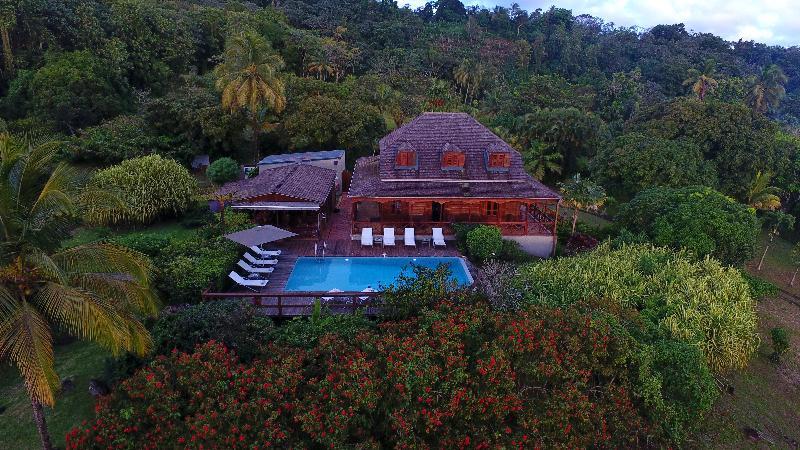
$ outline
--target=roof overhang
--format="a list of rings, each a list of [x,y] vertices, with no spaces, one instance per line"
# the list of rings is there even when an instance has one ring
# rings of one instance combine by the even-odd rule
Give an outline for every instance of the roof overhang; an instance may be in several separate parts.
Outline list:
[[[321,206],[313,202],[255,202],[253,203],[238,203],[231,206],[233,209],[254,210],[292,211],[318,211]]]

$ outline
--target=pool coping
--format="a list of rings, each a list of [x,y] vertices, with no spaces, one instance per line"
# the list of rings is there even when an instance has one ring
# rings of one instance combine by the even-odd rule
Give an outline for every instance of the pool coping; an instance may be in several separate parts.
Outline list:
[[[330,256],[321,258],[312,256],[301,256],[297,258],[287,279],[283,289],[284,292],[302,292],[304,291],[287,290],[286,287],[291,279],[297,266],[297,260],[304,259],[358,259],[377,258],[381,259],[386,258],[394,258],[417,259],[421,258],[452,259],[457,259],[461,265],[467,277],[469,283],[468,286],[472,286],[475,282],[473,277],[466,262],[466,258],[462,256],[445,256],[441,257],[435,256],[356,256],[340,256]]]

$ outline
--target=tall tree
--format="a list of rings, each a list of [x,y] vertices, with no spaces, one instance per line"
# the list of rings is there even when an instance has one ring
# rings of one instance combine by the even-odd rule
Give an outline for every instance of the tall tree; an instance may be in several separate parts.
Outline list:
[[[66,249],[61,249],[61,242],[67,237],[75,221],[89,202],[96,204],[110,198],[107,193],[89,191],[85,186],[86,176],[64,163],[57,163],[57,146],[47,141],[24,141],[4,135],[0,137],[0,297],[0,360],[9,361],[18,368],[29,396],[43,448],[52,448],[43,412],[43,405],[53,406],[59,384],[54,368],[53,329],[101,344],[115,353],[130,351],[144,356],[151,348],[150,335],[140,320],[141,315],[156,315],[157,300],[150,282],[152,267],[144,255],[110,244],[88,244]]]
[[[250,117],[252,132],[252,153],[257,162],[260,158],[258,139],[265,126],[265,117],[268,110],[279,113],[286,107],[286,101],[284,90],[284,83],[280,76],[279,70],[283,67],[283,60],[273,50],[269,43],[261,36],[253,31],[245,31],[231,37],[226,45],[222,63],[215,68],[216,85],[222,94],[221,102],[224,108],[232,112],[246,110]]]
[[[16,1],[4,1],[2,5],[0,5],[0,41],[2,41],[3,65],[7,78],[13,69],[14,60],[13,55],[10,37],[10,31],[16,23]]]
[[[683,85],[686,86],[691,86],[691,90],[696,94],[699,100],[703,101],[708,94],[713,92],[719,84],[715,78],[716,74],[716,64],[714,60],[709,59],[705,61],[702,71],[694,68],[689,70],[688,74],[688,78],[684,80]]]
[[[773,63],[764,69],[758,77],[753,79],[747,99],[748,103],[754,111],[764,114],[770,110],[778,107],[781,101],[786,95],[785,85],[788,79],[781,68]]]
[[[577,173],[566,182],[558,183],[563,197],[562,201],[563,205],[571,209],[572,213],[572,221],[571,234],[575,233],[578,217],[579,210],[596,210],[602,206],[607,201],[608,197],[603,187],[587,179],[581,178],[580,173]]]
[[[540,180],[544,179],[545,176],[552,173],[561,174],[562,170],[561,162],[564,155],[550,149],[546,144],[536,141],[534,141],[529,147],[523,150],[522,155],[525,168],[531,175]]]

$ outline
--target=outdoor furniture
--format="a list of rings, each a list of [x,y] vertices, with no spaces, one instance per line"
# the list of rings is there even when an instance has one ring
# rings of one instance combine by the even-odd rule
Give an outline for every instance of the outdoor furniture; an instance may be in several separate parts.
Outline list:
[[[238,266],[242,268],[248,272],[252,274],[261,274],[272,273],[275,269],[272,267],[253,267],[243,260],[240,259],[238,262]]]
[[[361,241],[361,245],[364,246],[372,246],[373,244],[373,231],[371,227],[364,227],[366,228],[362,228]]]
[[[368,286],[368,287],[362,290],[361,292],[378,292],[370,286]],[[367,296],[360,296],[359,298],[362,302],[367,300],[371,297]]]
[[[443,229],[441,228],[432,228],[433,245],[436,247],[437,246],[446,246],[446,245],[443,234]]]
[[[281,255],[282,251],[280,250],[263,250],[259,247],[255,245],[249,247],[256,255],[263,257],[271,257],[269,256],[276,257],[280,255]]]
[[[276,265],[279,261],[276,259],[267,260],[259,259],[247,252],[244,253],[244,258],[247,259],[250,264],[257,265]]]
[[[384,246],[394,246],[395,244],[395,237],[394,228],[388,227],[390,228],[384,228],[383,243]]]
[[[416,246],[415,239],[415,232],[414,228],[405,228],[404,233],[404,242],[406,246]]]
[[[232,271],[228,274],[230,278],[239,285],[256,292],[256,288],[262,288],[266,286],[269,280],[249,280],[244,278],[234,271]]]
[[[425,245],[430,246],[431,240],[431,238],[427,236],[424,236],[420,238],[420,240],[424,246]]]
[[[343,292],[343,291],[337,288],[334,288],[328,291],[330,293],[338,293]],[[326,302],[329,302],[334,300],[334,297],[321,297],[322,300]]]
[[[373,237],[373,243],[376,244],[383,244],[383,236],[379,235],[377,235]]]

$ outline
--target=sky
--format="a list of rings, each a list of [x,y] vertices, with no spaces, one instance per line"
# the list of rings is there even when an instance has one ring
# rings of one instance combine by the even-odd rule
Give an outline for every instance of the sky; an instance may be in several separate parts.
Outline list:
[[[555,3],[557,7],[571,9],[575,15],[588,14],[623,27],[638,26],[646,29],[658,24],[685,23],[687,30],[712,33],[731,41],[736,41],[740,38],[773,45],[791,46],[800,45],[800,14],[798,10],[800,0],[563,0]],[[553,0],[517,0],[521,7],[529,11],[539,8],[547,9],[554,4]],[[461,0],[466,5],[479,5],[493,7],[496,3],[508,7],[513,1],[501,0]],[[413,8],[424,5],[427,0],[396,0],[399,5],[409,4]]]

